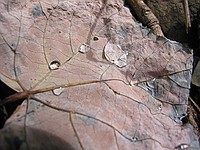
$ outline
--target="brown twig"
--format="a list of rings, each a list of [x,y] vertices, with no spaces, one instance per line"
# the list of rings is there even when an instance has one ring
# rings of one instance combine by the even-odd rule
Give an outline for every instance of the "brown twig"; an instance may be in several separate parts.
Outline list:
[[[199,112],[200,112],[200,108],[190,96],[189,95],[189,99]]]
[[[9,96],[2,100],[2,104],[5,106],[11,103],[21,100],[25,99],[29,97],[30,93],[29,91],[24,91],[22,92],[16,93],[10,96]]]
[[[162,31],[161,27],[159,23],[159,21],[155,15],[153,13],[149,7],[145,4],[143,0],[127,0],[127,1],[133,9],[135,12],[137,16],[143,24],[150,28],[155,35],[160,36],[164,36],[163,32]]]
[[[188,32],[191,27],[191,23],[190,16],[189,7],[188,0],[183,0],[183,4],[185,16],[185,21],[186,29],[186,33],[188,33]]]

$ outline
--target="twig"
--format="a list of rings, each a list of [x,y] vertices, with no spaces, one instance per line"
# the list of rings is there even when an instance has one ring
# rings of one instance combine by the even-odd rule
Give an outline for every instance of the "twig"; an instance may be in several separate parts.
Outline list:
[[[153,33],[158,36],[164,36],[163,32],[162,31],[161,27],[159,23],[159,21],[155,15],[153,13],[149,7],[145,4],[143,0],[127,0],[127,1],[133,9],[135,12],[137,16],[143,24],[150,28]]]
[[[190,13],[189,10],[188,0],[183,0],[183,4],[185,16],[185,21],[186,29],[186,33],[188,33],[188,32],[191,27]]]
[[[192,103],[198,110],[200,113],[200,107],[195,103],[193,99],[189,96],[189,99]]]

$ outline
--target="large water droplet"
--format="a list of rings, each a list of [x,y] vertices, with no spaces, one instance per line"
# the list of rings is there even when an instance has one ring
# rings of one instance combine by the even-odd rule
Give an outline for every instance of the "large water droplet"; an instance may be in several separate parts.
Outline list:
[[[52,91],[54,95],[58,96],[61,95],[64,90],[64,88],[62,87],[58,87],[60,88],[55,89]]]
[[[125,50],[124,54],[121,55],[119,59],[114,62],[114,64],[115,64],[119,67],[121,68],[127,65],[126,63],[128,54],[127,50],[126,52]]]
[[[128,51],[126,51],[122,50],[121,46],[116,44],[108,43],[107,44],[104,49],[104,55],[106,59],[110,62],[115,64],[117,66],[121,68],[126,66],[127,65],[127,61]]]
[[[60,62],[55,60],[56,61],[52,61],[49,66],[50,70],[57,70],[60,66],[61,65]]]

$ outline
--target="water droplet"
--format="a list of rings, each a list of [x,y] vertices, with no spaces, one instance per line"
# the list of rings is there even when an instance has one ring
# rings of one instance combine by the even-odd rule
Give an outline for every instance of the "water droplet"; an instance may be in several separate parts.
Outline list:
[[[134,137],[131,138],[133,142],[135,142],[139,139],[138,138],[134,136]]]
[[[90,49],[89,50],[89,45],[88,45],[84,43],[85,44],[82,44],[79,48],[79,52],[84,53],[88,52]]]
[[[180,150],[184,150],[189,148],[189,145],[187,144],[180,144],[179,146],[175,147],[176,149]]]
[[[14,43],[12,43],[11,46],[13,49],[16,49],[16,44]]]
[[[100,39],[96,36],[94,36],[93,39],[95,41],[99,40]]]
[[[125,66],[126,66],[127,56],[128,56],[128,52],[126,52],[122,55],[121,55],[119,59],[114,62],[117,66],[121,68]]]
[[[127,65],[127,61],[128,51],[126,51],[122,50],[120,45],[113,44],[111,43],[107,43],[104,49],[104,55],[106,59],[110,62],[115,64],[117,66],[121,68],[126,66]]]
[[[47,8],[47,12],[51,14],[52,14],[53,9],[51,8]]]
[[[42,16],[43,14],[42,8],[39,6],[34,6],[32,9],[32,13],[34,17]]]
[[[187,144],[182,144],[181,147],[181,149],[185,149],[189,147]]]
[[[56,61],[52,61],[49,66],[50,70],[57,70],[60,66],[61,65],[60,62],[55,60]]]
[[[158,108],[161,112],[162,109],[162,106],[160,104]]]
[[[180,118],[180,122],[181,120],[183,124],[186,124],[188,121],[188,115],[187,114],[183,114],[178,118]]]
[[[137,80],[132,80],[129,82],[130,86],[133,86],[137,84]]]
[[[55,89],[52,91],[54,95],[58,96],[61,95],[64,90],[64,88],[60,87],[56,89]]]

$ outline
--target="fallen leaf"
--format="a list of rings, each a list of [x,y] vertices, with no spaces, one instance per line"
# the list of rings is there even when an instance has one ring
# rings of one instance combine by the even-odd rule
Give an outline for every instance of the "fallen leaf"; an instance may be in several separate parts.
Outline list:
[[[179,43],[144,32],[144,28],[139,24],[135,22],[129,10],[123,6],[123,0],[97,1],[88,0],[82,1],[69,0],[63,1],[27,1],[23,2],[17,0],[6,2],[2,1],[0,7],[1,22],[0,27],[0,61],[0,79],[18,93],[6,99],[10,102],[20,97],[26,99],[18,109],[7,121],[4,127],[0,132],[0,149],[11,149],[15,148],[26,149],[40,149],[42,144],[43,149],[55,149],[60,146],[60,150],[69,147],[73,149],[145,149],[173,149],[183,143],[193,147],[199,147],[198,138],[190,125],[183,126],[182,118],[187,112],[187,108],[192,66],[192,54]],[[80,53],[80,46],[86,42],[90,51]],[[45,139],[52,140],[56,139],[55,145]],[[99,38],[94,40],[94,36]]]

